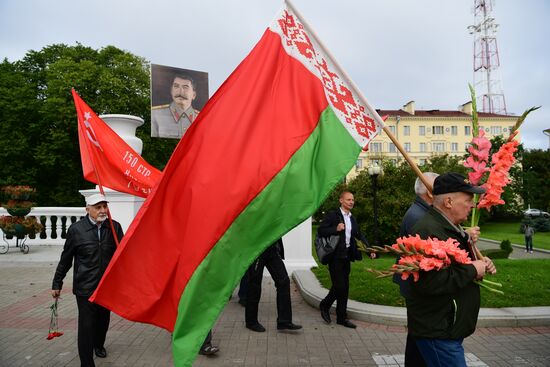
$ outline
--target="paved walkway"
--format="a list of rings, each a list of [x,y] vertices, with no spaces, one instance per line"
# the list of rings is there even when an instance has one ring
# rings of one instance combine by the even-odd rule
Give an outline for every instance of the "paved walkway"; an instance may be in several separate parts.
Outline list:
[[[535,248],[533,253],[526,253],[524,245],[514,244],[512,246],[513,250],[509,257],[511,259],[521,259],[544,258],[550,258],[550,251],[548,250]],[[486,249],[500,249],[500,242],[492,240],[482,239],[476,244],[481,250]]]
[[[228,303],[214,329],[214,343],[220,346],[221,352],[215,357],[198,356],[194,366],[402,366],[406,330],[402,327],[380,325],[358,321],[359,328],[351,330],[333,324],[328,326],[322,322],[318,310],[308,305],[293,286],[292,294],[294,322],[304,325],[304,330],[296,332],[277,332],[276,327],[276,312],[274,287],[270,278],[264,278],[264,291],[260,306],[259,320],[268,328],[266,333],[254,333],[244,327],[244,309],[236,301],[235,297]],[[61,247],[36,246],[26,256],[11,249],[9,254],[0,255],[0,366],[79,366],[76,339],[76,306],[74,298],[66,288],[59,306],[60,329],[66,334],[50,341],[46,340],[49,318],[51,280]],[[465,344],[469,366],[550,366],[550,327],[527,327],[523,328],[479,328],[473,336],[466,339]],[[106,345],[109,356],[105,359],[96,359],[97,366],[172,366],[169,333],[156,327],[130,322],[113,315]],[[71,279],[67,279],[66,284],[71,285]]]

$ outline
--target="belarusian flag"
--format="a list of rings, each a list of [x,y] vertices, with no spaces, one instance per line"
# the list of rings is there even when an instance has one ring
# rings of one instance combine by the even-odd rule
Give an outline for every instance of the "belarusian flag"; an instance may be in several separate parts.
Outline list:
[[[92,300],[131,320],[155,324],[173,332],[173,359],[176,366],[191,365],[208,331],[212,327],[246,269],[268,246],[314,213],[333,188],[354,165],[360,152],[381,128],[374,120],[376,114],[359,101],[358,94],[342,76],[310,32],[291,10],[283,9],[251,52],[213,96],[177,146],[156,189],[147,199],[128,230]]]

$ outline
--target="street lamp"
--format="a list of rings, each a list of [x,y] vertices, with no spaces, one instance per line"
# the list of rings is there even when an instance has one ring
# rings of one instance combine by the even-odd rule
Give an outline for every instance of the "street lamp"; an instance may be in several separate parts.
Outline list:
[[[378,230],[377,195],[377,180],[379,175],[383,174],[383,169],[376,163],[373,164],[368,167],[368,174],[371,176],[373,189],[373,204],[374,224],[373,233],[374,241],[374,245],[378,245]]]

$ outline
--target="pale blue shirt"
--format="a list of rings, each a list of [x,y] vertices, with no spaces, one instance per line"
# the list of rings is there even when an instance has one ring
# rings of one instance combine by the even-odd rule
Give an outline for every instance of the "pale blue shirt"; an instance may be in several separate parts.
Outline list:
[[[351,235],[352,226],[351,221],[351,212],[350,212],[346,214],[345,211],[340,208],[342,214],[344,219],[345,229],[345,239],[346,247],[350,247]]]
[[[91,216],[88,215],[88,218],[93,225],[97,226],[98,235],[98,239],[101,240],[101,227],[103,223],[104,222],[97,222],[92,219]]]

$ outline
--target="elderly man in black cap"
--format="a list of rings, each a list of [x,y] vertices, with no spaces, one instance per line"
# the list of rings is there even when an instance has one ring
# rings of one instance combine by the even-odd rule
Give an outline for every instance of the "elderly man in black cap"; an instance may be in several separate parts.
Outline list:
[[[411,290],[407,305],[408,329],[428,366],[455,366],[466,367],[463,344],[463,339],[475,331],[480,305],[480,295],[479,286],[473,281],[481,278],[487,273],[493,274],[497,271],[489,258],[478,259],[474,250],[472,240],[460,224],[466,220],[474,205],[473,195],[485,193],[485,189],[472,185],[459,173],[448,173],[435,178],[433,192],[434,199],[433,205],[421,219],[413,227],[412,232],[424,239],[429,237],[441,240],[454,239],[459,243],[459,247],[468,252],[472,264],[454,264],[445,269],[421,272],[418,282],[411,282]]]
[[[110,321],[110,310],[93,303],[88,300],[98,285],[116,249],[116,244],[113,232],[108,220],[108,202],[105,196],[101,194],[95,194],[86,198],[86,209],[87,215],[69,227],[64,246],[54,277],[52,285],[52,295],[55,299],[60,296],[64,278],[74,263],[73,285],[72,290],[76,297],[78,309],[78,335],[77,342],[81,366],[95,366],[93,358],[94,351],[97,357],[103,358],[107,356],[104,344]],[[113,225],[117,238],[121,240],[123,232],[119,222],[113,221]]]

